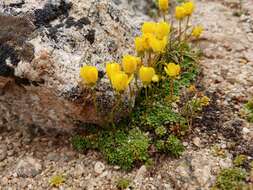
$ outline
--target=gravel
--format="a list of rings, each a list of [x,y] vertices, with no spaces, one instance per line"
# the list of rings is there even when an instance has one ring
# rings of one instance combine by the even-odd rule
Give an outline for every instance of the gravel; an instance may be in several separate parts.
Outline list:
[[[208,144],[207,139],[212,137],[208,134],[197,137],[192,142],[184,142],[186,149],[183,156],[179,159],[160,157],[155,164],[155,168],[150,170],[144,166],[137,167],[129,172],[119,171],[119,167],[106,164],[99,153],[94,151],[89,151],[85,154],[80,154],[72,150],[69,144],[69,135],[66,134],[53,137],[49,135],[37,134],[32,138],[27,134],[22,132],[22,129],[0,130],[0,189],[36,189],[40,190],[51,189],[49,182],[53,175],[64,175],[66,181],[58,188],[63,190],[77,189],[100,190],[115,190],[117,182],[120,178],[126,178],[131,180],[131,187],[135,189],[146,190],[154,189],[159,190],[174,190],[178,189],[193,190],[199,189],[204,190],[209,190],[215,180],[215,177],[222,168],[226,168],[232,166],[232,154],[226,150],[230,145],[233,138],[238,139],[241,132],[246,145],[253,139],[253,125],[239,119],[242,123],[238,125],[238,113],[246,99],[253,95],[253,77],[252,73],[253,69],[253,51],[252,42],[250,38],[253,34],[250,24],[252,21],[253,15],[246,17],[236,17],[232,15],[234,10],[223,1],[211,1],[203,0],[197,2],[197,12],[193,19],[195,23],[200,23],[204,25],[205,29],[203,39],[198,43],[203,50],[204,56],[200,63],[203,70],[203,81],[206,91],[218,93],[219,99],[218,105],[223,107],[227,113],[227,121],[221,126],[227,129],[227,137],[231,137],[231,132],[235,132],[232,139],[224,138],[224,134],[219,134],[214,137],[217,141],[216,145],[224,150],[225,157],[214,154],[212,150],[213,144]],[[246,10],[252,7],[252,2],[244,2],[244,9]],[[247,149],[241,145],[241,151]]]

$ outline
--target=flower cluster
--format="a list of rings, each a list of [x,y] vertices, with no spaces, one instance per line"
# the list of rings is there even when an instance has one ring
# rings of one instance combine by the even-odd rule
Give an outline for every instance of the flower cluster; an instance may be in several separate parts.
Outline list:
[[[176,42],[180,44],[182,33],[185,33],[185,43],[187,39],[187,31],[189,28],[189,19],[195,9],[194,3],[189,1],[175,7],[175,18],[180,23],[178,28],[172,26],[172,21],[166,21],[166,15],[169,10],[169,0],[158,0],[159,9],[163,16],[163,20],[156,22],[144,22],[141,28],[141,35],[136,37],[134,41],[135,47],[136,55],[124,55],[122,58],[121,63],[115,62],[106,62],[106,73],[112,87],[117,94],[122,95],[128,88],[131,94],[133,94],[131,86],[133,81],[135,80],[136,89],[140,89],[139,86],[138,80],[140,80],[147,91],[152,83],[158,83],[162,79],[164,74],[168,76],[171,84],[171,98],[173,95],[174,82],[180,74],[181,70],[180,61],[167,63],[161,60],[162,55],[171,50],[171,44]],[[80,70],[80,75],[85,85],[91,88],[93,88],[97,82],[98,78],[98,71],[96,67],[92,66],[83,66]],[[202,26],[194,26],[189,36],[199,38],[203,30]],[[185,30],[182,30],[181,23],[186,17],[187,19]],[[164,68],[163,72],[157,70],[157,64],[162,64],[160,68]],[[159,75],[156,74],[157,71]]]
[[[176,19],[181,20],[185,18],[186,17],[187,17],[191,16],[194,11],[195,7],[194,3],[192,2],[185,2],[187,3],[183,3],[183,4],[176,7],[175,11],[175,15]]]
[[[138,54],[142,55],[145,51],[149,52],[160,53],[164,52],[167,44],[170,31],[170,24],[169,24],[165,22],[161,22],[157,23],[153,22],[145,22],[142,27],[142,35],[138,37],[136,37],[135,42],[135,47]]]

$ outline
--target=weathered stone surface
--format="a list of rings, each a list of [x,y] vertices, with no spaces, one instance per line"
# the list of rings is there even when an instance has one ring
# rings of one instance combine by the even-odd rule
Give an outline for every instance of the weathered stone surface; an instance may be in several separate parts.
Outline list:
[[[15,126],[18,122],[19,126],[23,125],[27,126],[32,126],[34,127],[39,126],[49,128],[57,128],[67,129],[72,126],[79,122],[101,122],[94,112],[95,111],[92,105],[90,106],[84,106],[82,103],[78,104],[64,99],[64,98],[56,96],[54,92],[44,87],[28,86],[20,86],[16,84],[14,80],[3,77],[0,77],[0,83],[5,84],[2,89],[2,93],[0,97],[0,109],[1,119],[6,122],[3,122],[3,125]]]
[[[0,75],[15,78],[13,81],[20,84],[22,86],[13,85],[9,88],[1,89],[3,95],[0,97],[1,105],[0,111],[3,119],[10,123],[14,121],[12,118],[17,115],[16,121],[21,120],[24,125],[33,125],[44,127],[69,128],[75,126],[76,123],[90,123],[101,124],[101,117],[94,113],[94,107],[92,104],[92,96],[89,91],[85,90],[79,78],[79,70],[82,65],[95,65],[99,70],[99,79],[97,87],[98,97],[98,103],[104,112],[108,113],[113,103],[113,93],[108,81],[105,77],[105,62],[114,60],[119,62],[123,54],[133,52],[133,37],[136,35],[138,27],[143,20],[142,18],[134,19],[131,16],[135,13],[123,9],[124,6],[117,6],[114,2],[106,0],[90,0],[82,2],[77,0],[69,2],[64,0],[42,0],[38,1],[26,1],[18,6],[14,6],[7,2],[0,4],[0,9],[4,13],[0,18],[5,21],[0,23],[0,40],[3,44],[0,55],[3,55],[0,61]],[[24,27],[26,22],[30,24],[30,28]],[[1,78],[1,81],[11,80]],[[12,26],[11,22],[17,23]],[[22,41],[21,46],[17,43]],[[30,59],[22,59],[27,57]]]
[[[0,148],[0,162],[6,158],[7,154],[7,146],[5,145],[1,145]]]
[[[214,183],[215,177],[221,168],[225,168],[230,167],[232,162],[229,154],[227,158],[216,157],[211,154],[210,150],[206,149],[202,149],[195,152],[190,152],[183,156],[180,160],[175,162],[174,165],[169,172],[172,180],[175,184],[177,188],[182,189],[192,190],[201,189],[206,190],[210,189],[212,184]]]
[[[42,170],[42,166],[39,161],[31,157],[27,157],[25,158],[20,160],[17,165],[16,168],[16,172],[18,176],[23,177],[34,177],[39,174]]]

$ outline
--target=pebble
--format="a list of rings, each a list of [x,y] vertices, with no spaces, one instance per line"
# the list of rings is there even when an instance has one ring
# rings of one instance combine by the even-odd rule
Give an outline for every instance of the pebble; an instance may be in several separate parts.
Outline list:
[[[0,161],[3,161],[7,156],[7,146],[5,145],[0,145]]]
[[[95,163],[94,170],[97,174],[100,174],[104,171],[105,167],[105,165],[101,162],[99,161]]]
[[[242,130],[243,135],[244,134],[246,134],[250,133],[250,130],[248,128],[244,127]]]
[[[47,159],[50,161],[56,161],[60,159],[60,155],[59,154],[54,152],[50,152],[47,156]]]
[[[137,172],[136,177],[135,175],[134,183],[138,186],[140,186],[142,181],[143,180],[145,175],[146,175],[147,171],[147,169],[145,165],[144,165],[142,166],[141,166]]]
[[[40,174],[42,170],[42,166],[40,162],[38,160],[31,157],[28,157],[21,159],[18,163],[16,167],[15,171],[19,177],[34,177],[39,174]]]
[[[193,140],[193,144],[198,147],[201,147],[201,141],[199,137],[195,137]]]

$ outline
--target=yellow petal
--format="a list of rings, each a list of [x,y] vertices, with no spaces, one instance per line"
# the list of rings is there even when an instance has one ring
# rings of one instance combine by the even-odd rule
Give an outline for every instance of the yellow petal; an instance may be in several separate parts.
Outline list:
[[[156,83],[157,82],[159,82],[159,76],[158,75],[154,75],[152,78],[152,81]]]
[[[141,80],[144,85],[147,85],[151,83],[152,79],[155,74],[155,72],[154,68],[150,67],[148,67],[142,66],[139,71],[139,75]]]
[[[81,67],[80,70],[80,76],[84,81],[84,83],[89,85],[93,85],[97,82],[98,78],[98,71],[96,67],[92,66],[86,66],[88,65]]]
[[[125,73],[130,74],[136,73],[135,72],[137,69],[137,67],[140,61],[140,58],[138,57],[133,56],[129,55],[124,55],[126,56],[123,56],[122,62],[123,68],[125,72]]]
[[[180,20],[184,18],[186,15],[186,14],[185,10],[183,6],[177,6],[175,10],[175,15],[176,19]]]
[[[117,73],[121,71],[120,65],[118,63],[114,62],[110,62],[106,64],[106,72],[109,79],[111,79],[112,75],[115,73]]]
[[[167,11],[169,7],[169,0],[159,0],[158,5],[159,3],[159,9],[162,11]]]

